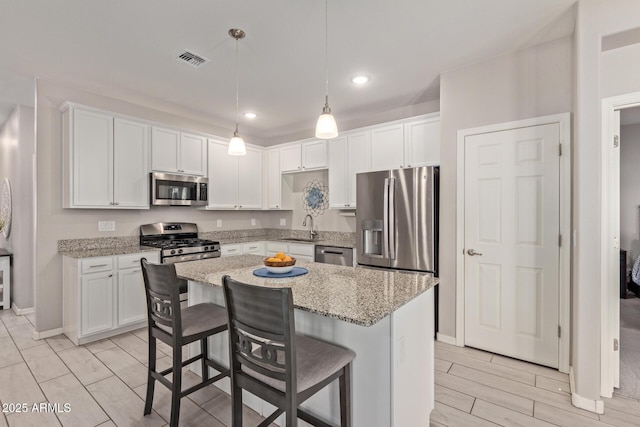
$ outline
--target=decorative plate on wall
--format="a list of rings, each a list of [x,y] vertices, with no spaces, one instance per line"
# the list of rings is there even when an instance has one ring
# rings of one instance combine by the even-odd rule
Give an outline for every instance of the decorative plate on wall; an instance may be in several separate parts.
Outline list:
[[[322,215],[329,205],[328,194],[328,190],[323,181],[313,180],[305,186],[302,196],[303,208],[312,216]]]
[[[9,237],[11,225],[11,215],[12,211],[11,196],[11,191],[9,179],[5,178],[3,182],[1,191],[0,196],[0,218],[4,224],[2,231],[3,235],[7,238]]]

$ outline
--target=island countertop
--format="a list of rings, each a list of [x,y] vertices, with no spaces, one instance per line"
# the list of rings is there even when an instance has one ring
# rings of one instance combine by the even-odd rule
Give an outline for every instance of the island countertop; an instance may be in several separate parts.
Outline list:
[[[185,262],[175,264],[178,277],[210,286],[222,286],[222,276],[226,274],[241,282],[255,285],[271,287],[292,287],[295,308],[363,326],[373,325],[424,292],[437,285],[438,279],[429,274],[340,266],[310,262],[298,261],[296,265],[309,269],[309,274],[291,278],[264,278],[253,275],[255,269],[263,267],[262,261],[263,257],[255,255],[236,256]]]

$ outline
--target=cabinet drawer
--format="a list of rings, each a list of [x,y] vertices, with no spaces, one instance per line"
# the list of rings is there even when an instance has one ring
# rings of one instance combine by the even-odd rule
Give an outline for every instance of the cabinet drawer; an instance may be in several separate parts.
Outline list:
[[[117,269],[136,268],[141,268],[140,259],[145,258],[150,262],[154,263],[158,262],[156,256],[153,252],[148,254],[146,253],[139,253],[133,254],[121,255],[117,257]]]
[[[307,244],[289,243],[289,254],[294,255],[308,257],[313,261],[314,255],[314,245]]]
[[[267,242],[267,255],[271,256],[278,252],[282,252],[287,253],[289,250],[289,246],[287,243],[277,242]]]
[[[243,253],[246,254],[254,254],[263,255],[264,253],[264,242],[251,242],[249,243],[244,243],[243,246]]]
[[[113,269],[113,257],[96,257],[94,258],[83,259],[81,262],[81,270],[82,274],[92,273],[106,271]]]
[[[222,245],[221,248],[221,256],[231,256],[238,255],[242,254],[242,244],[233,244],[229,245]]]

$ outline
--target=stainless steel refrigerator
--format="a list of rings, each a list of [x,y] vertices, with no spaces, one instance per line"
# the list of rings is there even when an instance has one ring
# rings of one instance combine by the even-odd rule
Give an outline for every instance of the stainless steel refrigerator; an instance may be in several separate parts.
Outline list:
[[[422,167],[364,173],[357,174],[357,203],[356,216],[357,238],[357,261],[359,265],[406,270],[432,272],[437,275],[439,170],[438,166]]]

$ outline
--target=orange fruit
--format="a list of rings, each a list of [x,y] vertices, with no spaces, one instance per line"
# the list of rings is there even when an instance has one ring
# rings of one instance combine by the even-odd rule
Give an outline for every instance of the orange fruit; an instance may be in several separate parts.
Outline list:
[[[283,261],[288,262],[288,261],[292,261],[292,257],[288,256],[285,256],[283,260]]]
[[[266,260],[269,262],[280,262],[280,259],[279,258],[271,257]]]
[[[284,260],[286,256],[283,252],[278,252],[277,254],[276,252],[275,258],[277,258],[281,260]]]

